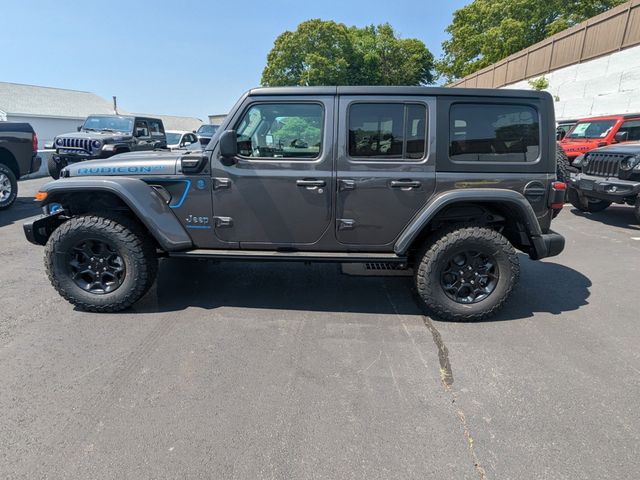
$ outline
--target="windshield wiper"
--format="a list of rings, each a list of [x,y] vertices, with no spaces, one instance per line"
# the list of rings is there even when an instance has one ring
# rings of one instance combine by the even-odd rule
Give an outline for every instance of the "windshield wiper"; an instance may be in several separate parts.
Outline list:
[[[89,131],[97,131],[96,129],[87,127],[82,127],[82,130]]]

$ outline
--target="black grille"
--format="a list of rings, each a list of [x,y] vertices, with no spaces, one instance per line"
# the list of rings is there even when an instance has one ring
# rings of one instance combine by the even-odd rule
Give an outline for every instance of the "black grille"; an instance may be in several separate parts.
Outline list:
[[[91,139],[69,138],[62,138],[62,143],[61,147],[69,149],[80,149],[89,152],[91,151]]]
[[[620,163],[626,156],[622,154],[594,153],[589,153],[587,157],[587,162],[583,170],[585,174],[596,176],[609,177],[618,176]]]

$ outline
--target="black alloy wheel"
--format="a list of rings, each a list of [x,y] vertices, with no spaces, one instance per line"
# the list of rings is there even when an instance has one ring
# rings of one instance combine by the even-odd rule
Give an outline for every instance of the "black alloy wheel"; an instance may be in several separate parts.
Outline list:
[[[103,240],[87,239],[74,246],[69,253],[68,264],[71,276],[75,284],[83,290],[93,294],[103,295],[114,291],[121,286],[126,275],[125,263],[112,244]]]
[[[499,280],[499,274],[498,263],[492,254],[474,250],[455,252],[446,262],[440,276],[440,284],[448,298],[458,303],[465,304],[472,304],[480,302],[488,297],[495,289]]]

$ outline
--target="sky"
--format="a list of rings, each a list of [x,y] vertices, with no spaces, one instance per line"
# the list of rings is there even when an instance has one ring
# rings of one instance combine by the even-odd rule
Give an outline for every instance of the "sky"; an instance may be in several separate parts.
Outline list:
[[[365,0],[327,0],[309,1],[273,0],[264,3],[256,0],[216,1],[212,0],[90,1],[0,0],[0,81],[73,89],[94,92],[108,100],[116,94],[120,107],[130,112],[193,116],[206,120],[207,115],[226,113],[244,91],[259,85],[266,58],[277,36],[287,30],[294,30],[299,23],[314,17],[360,26],[389,22],[402,38],[419,38],[438,58],[441,54],[441,42],[447,38],[445,29],[451,21],[453,11],[467,4],[470,0]]]

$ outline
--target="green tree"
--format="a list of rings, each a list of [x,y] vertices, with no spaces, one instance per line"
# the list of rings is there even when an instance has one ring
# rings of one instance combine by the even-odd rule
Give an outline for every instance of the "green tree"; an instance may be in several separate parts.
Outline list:
[[[390,25],[370,26],[364,28],[350,27],[331,21],[314,19],[302,22],[294,32],[285,32],[276,39],[274,45],[267,58],[267,62],[262,75],[262,84],[268,86],[325,85],[416,85],[432,83],[434,79],[433,71],[434,61],[433,55],[419,39],[399,39]]]
[[[450,39],[443,42],[444,57],[437,62],[437,71],[449,81],[463,77],[500,60],[567,28],[620,4],[626,0],[475,0],[466,6],[454,12],[453,20],[446,30],[450,35]]]

